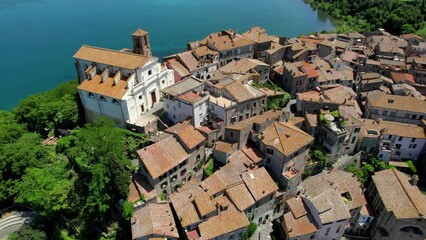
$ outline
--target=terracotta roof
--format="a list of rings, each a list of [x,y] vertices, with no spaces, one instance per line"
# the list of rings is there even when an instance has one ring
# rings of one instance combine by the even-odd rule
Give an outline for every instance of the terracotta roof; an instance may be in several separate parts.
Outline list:
[[[263,160],[265,158],[262,153],[255,148],[250,148],[244,147],[240,150],[245,153],[245,154],[250,160],[256,164]]]
[[[240,211],[244,211],[255,204],[255,201],[244,183],[240,183],[234,186],[230,187],[226,189],[226,192],[229,198],[237,208]]]
[[[365,125],[366,129],[374,129],[380,132],[382,129],[384,132],[384,134],[405,137],[413,138],[424,139],[426,138],[426,134],[424,128],[416,125],[415,124],[401,123],[397,122],[387,121],[380,119],[376,120],[372,119],[362,119],[362,121]]]
[[[199,183],[194,180],[188,182],[176,191],[172,193],[169,197],[178,217],[182,227],[186,227],[193,224],[200,222],[201,220],[193,203],[194,197],[203,192],[202,188],[199,187]]]
[[[266,30],[260,27],[256,26],[254,27],[253,27],[244,33],[242,35],[247,38],[254,42],[258,43],[271,42],[272,40],[268,35],[266,32]]]
[[[415,83],[414,76],[412,74],[404,73],[392,72],[391,75],[392,79],[397,83],[403,81],[407,81],[413,83]]]
[[[134,36],[143,36],[149,33],[139,28],[131,35]]]
[[[295,125],[296,125],[300,124],[304,122],[304,118],[302,117],[293,117],[289,119],[288,122],[289,123]]]
[[[272,146],[283,154],[283,155],[288,156],[297,151],[301,148],[313,142],[314,138],[300,129],[293,125],[289,123],[281,122],[275,122],[265,130],[261,136],[261,140],[265,145]]]
[[[284,48],[286,48],[278,43],[272,42],[271,44],[271,48],[265,51],[266,52],[271,55]]]
[[[254,59],[244,59],[246,58],[238,60],[234,60],[219,69],[219,71],[226,73],[247,73],[251,70],[258,66],[269,67],[269,65],[258,60]]]
[[[170,137],[154,144],[144,148],[137,151],[139,157],[153,179],[157,178],[168,171],[176,166],[185,160],[190,156],[174,137]],[[171,148],[174,151],[170,151]]]
[[[200,216],[202,217],[207,215],[217,210],[215,204],[215,203],[208,195],[203,192],[201,193],[196,195],[194,199],[194,204],[196,207]]]
[[[349,211],[356,208],[361,207],[366,204],[361,185],[353,174],[339,170],[335,170],[330,172],[324,172],[306,179],[301,185],[301,192],[303,192],[302,196],[310,200],[319,213],[319,216],[323,224],[350,218],[350,214]]]
[[[362,34],[357,32],[352,32],[347,35],[351,38],[364,38],[366,37]]]
[[[148,59],[146,56],[127,52],[123,52],[107,49],[83,45],[75,54],[73,57],[77,59],[80,59],[92,62],[113,66],[120,68],[130,69],[133,70],[140,67],[144,66]]]
[[[218,172],[215,173],[203,181],[200,185],[206,192],[212,196],[226,189],[226,185],[222,182],[216,173]]]
[[[405,174],[395,169],[390,169],[374,173],[372,177],[374,183],[377,189],[379,195],[387,211],[394,213],[397,219],[416,218],[421,218],[425,219],[426,213],[426,196],[421,193],[417,186],[414,186],[409,183],[409,177]]]
[[[404,96],[391,95],[380,92],[376,92],[367,96],[367,101],[370,102],[373,108],[379,108],[392,109],[404,111],[419,112],[423,113],[426,112],[426,101],[422,101],[412,97]]]
[[[414,34],[410,33],[412,34],[407,34],[401,35],[401,39],[402,38],[406,40],[412,38],[419,39],[417,40],[422,40],[422,37],[418,35]]]
[[[284,214],[283,228],[285,229],[290,238],[294,238],[306,235],[316,233],[317,229],[312,218],[307,214],[307,210],[303,203],[302,199],[299,197],[295,198],[291,198],[290,200],[287,200],[287,203],[290,208],[290,212]]]
[[[248,159],[246,155],[239,150],[232,154],[228,159],[230,162],[218,170],[212,175],[203,181],[200,185],[205,191],[207,193],[211,196],[223,191],[230,186],[238,183],[242,181],[240,174],[247,170],[251,163],[250,159]]]
[[[79,90],[81,90],[89,92],[98,94],[104,96],[110,97],[116,99],[120,99],[125,95],[128,90],[127,85],[127,80],[129,79],[122,79],[115,83],[114,78],[115,77],[108,77],[102,81],[101,80],[101,75],[95,75],[94,79],[88,80],[84,80],[78,87]]]
[[[241,229],[246,228],[250,224],[248,219],[244,212],[239,212],[234,208],[229,208],[228,210],[221,212],[217,215],[210,218],[204,222],[199,225],[199,229],[201,237],[208,239],[213,239],[219,236]]]
[[[181,77],[189,76],[190,74],[189,70],[178,61],[177,62],[176,58],[171,58],[166,61],[166,63],[170,65],[171,68],[178,72]]]
[[[225,86],[225,90],[234,98],[236,102],[243,102],[248,100],[255,99],[261,97],[265,97],[266,95],[259,91],[255,92],[255,89],[252,87],[239,82],[234,82]]]
[[[194,56],[192,52],[193,51],[187,51],[177,54],[177,56],[181,63],[191,72],[199,68],[199,63],[197,59]]]
[[[254,42],[240,35],[231,30],[226,30],[228,31],[224,31],[212,33],[205,38],[198,42],[202,45],[205,45],[209,44],[212,48],[216,49],[219,51],[224,51],[240,47],[252,45],[254,44]],[[235,37],[233,39],[232,36],[235,33]]]
[[[278,188],[274,181],[264,167],[258,169],[246,172],[241,175],[241,177],[252,195],[254,197],[255,201],[259,201],[265,197],[273,193],[278,190]]]
[[[176,135],[188,149],[192,149],[205,141],[205,137],[192,126],[192,125],[180,123],[178,123],[173,126],[165,130],[165,132]]]
[[[191,91],[192,92],[188,92],[183,94],[178,97],[180,99],[190,103],[196,103],[200,100],[203,99],[203,96],[200,94],[195,93]]]
[[[209,54],[213,55],[218,54],[218,52],[209,48],[206,46],[202,46],[195,49],[195,51],[196,55],[200,56],[204,56]]]
[[[132,238],[135,239],[145,237],[149,237],[150,235],[171,238],[180,238],[174,221],[172,212],[168,204],[156,204],[152,203],[147,205],[134,213],[134,217],[132,219]]]
[[[230,153],[232,149],[232,147],[234,144],[222,141],[218,141],[215,144],[215,146],[214,150],[217,151],[223,152],[226,153]]]
[[[253,124],[255,123],[260,124],[264,123],[269,120],[273,119],[277,119],[284,113],[281,111],[269,110],[269,111],[262,113],[264,114],[254,116],[239,122],[226,126],[227,129],[241,130],[247,128],[252,128]]]

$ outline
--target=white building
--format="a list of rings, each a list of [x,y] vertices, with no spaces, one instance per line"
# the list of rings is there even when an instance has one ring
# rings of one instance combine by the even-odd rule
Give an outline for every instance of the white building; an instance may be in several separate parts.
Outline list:
[[[139,29],[132,34],[133,42],[133,50],[124,49],[120,51],[105,49],[83,45],[74,56],[77,73],[80,84],[78,88],[82,103],[84,107],[87,122],[91,122],[100,115],[106,115],[112,119],[121,127],[125,127],[126,123],[138,125],[138,118],[145,112],[151,109],[155,103],[159,102],[161,97],[160,90],[174,84],[174,75],[173,71],[166,68],[158,62],[158,58],[151,56],[148,33]]]
[[[164,105],[164,114],[168,120],[175,124],[190,118],[193,126],[198,127],[202,125],[206,120],[206,116],[208,112],[209,103],[209,95],[207,91],[203,91],[204,83],[195,78],[191,77],[177,83],[162,90]]]
[[[412,124],[393,122],[380,119],[372,120],[374,119],[362,119],[365,125],[365,129],[360,135],[360,149],[372,153],[377,153],[378,158],[387,162],[392,159],[395,160],[404,160],[406,159],[417,160],[421,153],[425,150],[426,142],[426,135],[424,127],[419,126]],[[378,152],[375,152],[376,148]]]

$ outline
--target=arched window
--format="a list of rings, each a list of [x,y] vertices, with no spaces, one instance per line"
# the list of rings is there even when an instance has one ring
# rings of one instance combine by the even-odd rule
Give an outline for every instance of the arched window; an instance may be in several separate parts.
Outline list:
[[[107,102],[107,100],[104,96],[100,96],[100,100],[106,102]]]

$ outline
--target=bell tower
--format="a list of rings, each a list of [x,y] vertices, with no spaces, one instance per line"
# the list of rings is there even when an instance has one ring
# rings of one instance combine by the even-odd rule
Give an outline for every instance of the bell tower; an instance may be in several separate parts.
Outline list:
[[[132,35],[133,48],[133,52],[139,54],[149,57],[151,56],[151,52],[149,38],[148,32],[145,31],[141,29],[137,29]]]

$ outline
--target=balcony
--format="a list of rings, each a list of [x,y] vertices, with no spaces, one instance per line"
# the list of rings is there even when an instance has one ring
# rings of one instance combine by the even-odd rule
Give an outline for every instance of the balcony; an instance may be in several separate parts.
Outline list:
[[[287,181],[289,180],[300,173],[300,171],[293,167],[292,167],[288,169],[284,172],[283,171],[283,176],[285,177]]]
[[[392,152],[394,151],[396,147],[394,142],[389,141],[383,141],[380,143],[379,150],[379,151]]]

